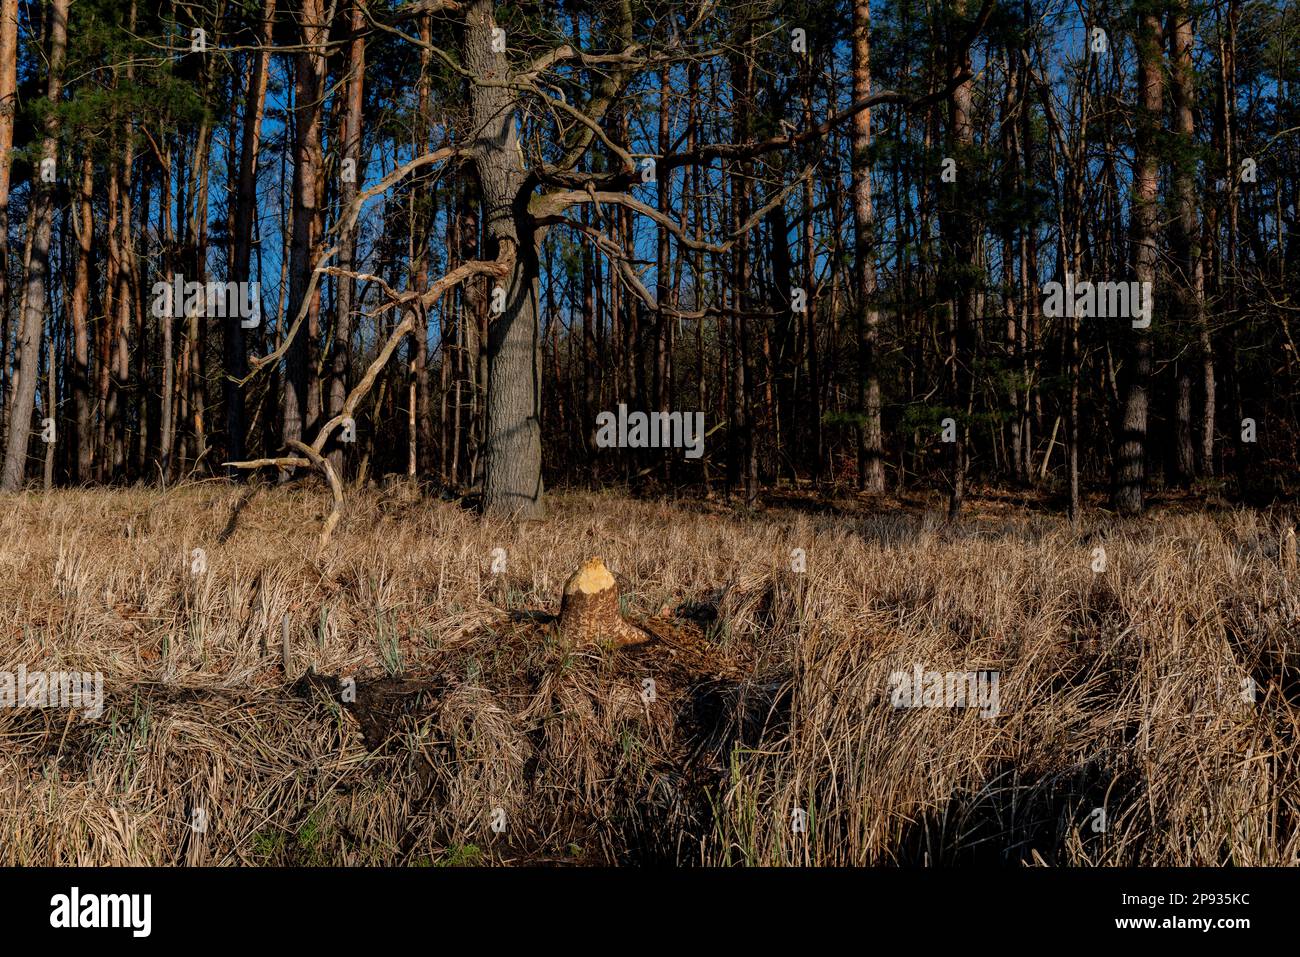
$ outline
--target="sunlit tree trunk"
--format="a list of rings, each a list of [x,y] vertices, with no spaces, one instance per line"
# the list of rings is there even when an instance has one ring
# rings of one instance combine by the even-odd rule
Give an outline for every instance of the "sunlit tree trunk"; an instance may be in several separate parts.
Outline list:
[[[86,148],[83,152],[76,216],[77,253],[71,305],[71,320],[73,336],[72,391],[76,429],[76,451],[73,478],[77,483],[91,481],[92,449],[89,350],[89,324],[94,222],[92,216],[93,184],[93,162],[90,150]]]
[[[544,514],[541,462],[540,410],[541,373],[538,316],[538,263],[532,235],[520,235],[518,204],[525,174],[516,124],[517,93],[501,86],[471,83],[471,122],[478,133],[472,148],[482,193],[487,248],[480,255],[490,259],[513,248],[517,257],[501,287],[504,293],[503,311],[491,319],[488,338],[486,431],[483,506],[485,513],[536,519]],[[466,15],[464,63],[474,78],[501,82],[509,78],[509,66],[504,50],[494,49],[494,31],[498,29],[491,0],[472,0]]]
[[[46,96],[50,107],[45,115],[41,160],[33,186],[31,241],[19,335],[18,371],[14,386],[3,468],[0,478],[0,491],[14,491],[22,485],[25,476],[31,421],[40,370],[40,347],[46,309],[46,288],[52,229],[55,183],[40,174],[43,169],[57,174],[59,117],[56,107],[62,94],[63,72],[67,40],[67,17],[71,0],[52,0],[48,14],[49,58]]]
[[[9,361],[10,318],[8,276],[9,248],[8,242],[9,218],[8,214],[14,126],[18,105],[16,94],[17,72],[18,0],[0,0],[0,371],[0,407],[6,403]]]

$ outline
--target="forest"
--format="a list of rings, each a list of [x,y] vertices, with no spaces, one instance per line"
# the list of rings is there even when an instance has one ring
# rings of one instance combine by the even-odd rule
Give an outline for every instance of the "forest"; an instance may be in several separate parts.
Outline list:
[[[1289,0],[294,0],[0,0],[0,782],[0,866],[457,866],[470,865],[1276,867],[1300,864],[1300,362],[1293,323],[1300,320],[1300,9]],[[1006,899],[1065,923],[1116,916],[1062,891],[1031,908],[1017,888]],[[1122,872],[1124,893],[1171,890]],[[270,914],[293,913],[277,886]]]
[[[1129,515],[1156,491],[1191,487],[1259,503],[1295,492],[1299,366],[1293,335],[1298,139],[1296,8],[1280,2],[894,2],[560,3],[172,2],[151,10],[123,0],[4,1],[0,30],[0,352],[5,434],[2,487],[174,482],[187,477],[318,473],[342,485],[397,473],[480,495],[488,512],[540,516],[549,484],[715,491],[752,506],[764,488],[936,489],[956,516],[971,484],[1043,489],[1074,517],[1085,492]],[[705,453],[689,459],[673,448],[609,449],[597,442],[598,416],[622,405],[646,413],[704,413]]]

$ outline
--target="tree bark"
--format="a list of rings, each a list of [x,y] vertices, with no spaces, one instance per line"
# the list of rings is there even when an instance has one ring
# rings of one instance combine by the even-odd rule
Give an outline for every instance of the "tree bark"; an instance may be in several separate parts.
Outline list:
[[[672,288],[670,277],[670,247],[668,231],[661,226],[657,231],[656,256],[656,312],[654,332],[654,368],[653,385],[655,406],[660,412],[668,413],[671,399],[670,364],[670,342],[672,323],[665,310],[671,305]],[[658,152],[666,156],[671,148],[669,103],[670,87],[669,70],[660,71],[658,97]],[[671,210],[673,172],[669,169],[657,173],[657,209],[666,218]],[[666,481],[671,475],[671,456],[661,449],[663,477]]]
[[[13,492],[21,486],[25,477],[31,420],[40,370],[40,350],[46,307],[46,287],[52,228],[55,182],[44,182],[38,167],[33,187],[32,239],[21,318],[20,349],[2,472],[0,476],[0,491]],[[46,94],[50,107],[45,117],[41,164],[57,163],[59,120],[57,108],[61,96],[67,37],[67,17],[71,0],[52,0],[49,12],[49,71]]]
[[[492,258],[513,250],[517,259],[503,283],[504,310],[491,319],[488,334],[486,442],[484,452],[483,510],[487,514],[532,519],[544,516],[540,426],[541,373],[538,316],[538,263],[531,229],[521,237],[519,222],[527,219],[526,199],[520,195],[526,177],[516,126],[517,94],[503,87],[471,81],[472,152],[481,185],[487,243],[483,258]],[[491,0],[473,0],[467,12],[464,44],[465,66],[479,80],[501,82],[510,77],[506,52],[492,49],[496,23]]]
[[[91,481],[92,451],[90,381],[88,328],[89,320],[94,227],[92,215],[93,185],[93,161],[89,147],[83,151],[80,188],[76,215],[77,255],[71,309],[73,340],[72,388],[76,431],[76,451],[73,481],[81,483]]]
[[[326,33],[322,0],[302,0],[300,31],[302,48],[298,54],[295,68],[293,205],[292,234],[290,252],[288,305],[280,320],[287,332],[305,306],[307,313],[285,352],[285,374],[282,401],[282,444],[303,440],[309,409],[310,331],[313,327],[317,296],[308,297],[314,262],[318,212],[318,172],[322,162],[320,129],[323,105],[322,76]]]
[[[871,493],[883,493],[885,489],[882,436],[880,383],[876,355],[879,337],[879,313],[875,302],[877,281],[875,262],[874,214],[870,173],[871,110],[865,109],[855,114],[853,120],[851,172],[854,216],[855,271],[858,318],[861,411],[863,416],[861,428],[860,487]],[[871,94],[870,48],[870,0],[853,0],[852,76],[853,100],[859,103]]]
[[[352,38],[349,49],[349,75],[346,88],[346,101],[342,119],[341,158],[354,164],[354,176],[344,179],[340,185],[340,209],[346,212],[355,200],[365,169],[361,123],[364,101],[365,47],[365,10],[360,0],[354,0],[351,9]],[[356,284],[348,275],[338,276],[327,408],[328,417],[332,419],[342,413],[346,399],[351,346],[353,310]],[[353,227],[340,237],[339,265],[344,272],[355,270],[357,231]],[[330,444],[327,458],[338,477],[344,476],[344,446],[336,438]]]
[[[8,349],[10,322],[8,275],[9,249],[8,239],[9,225],[8,212],[14,126],[18,104],[16,94],[17,72],[18,0],[0,0],[0,369],[7,370],[9,366]],[[0,388],[0,405],[7,399],[5,388]],[[7,382],[7,374],[0,375],[0,386]],[[0,421],[0,433],[3,425]]]
[[[428,351],[429,321],[427,309],[420,306],[415,317],[415,327],[411,342],[410,371],[410,444],[408,474],[412,477],[431,463],[432,447],[432,425],[430,409],[430,373]],[[411,226],[413,249],[410,283],[412,290],[422,295],[429,287],[429,268],[430,228],[437,215],[434,190],[425,187],[416,201]],[[420,77],[418,85],[415,138],[417,154],[430,149],[433,124],[431,109],[432,79],[430,74],[432,54],[426,47],[420,53]],[[422,42],[430,43],[432,34],[431,16],[421,17],[420,34]]]
[[[161,346],[161,384],[158,462],[161,479],[165,483],[171,476],[175,443],[175,416],[173,399],[176,384],[175,355],[175,317],[179,304],[173,303],[161,318],[162,325]],[[159,218],[163,242],[163,278],[168,280],[176,267],[175,232],[172,210],[172,154],[170,146],[164,146],[160,188]]]
[[[1135,278],[1139,282],[1151,282],[1154,291],[1157,258],[1158,198],[1158,162],[1156,140],[1162,109],[1161,27],[1152,0],[1144,0],[1138,15],[1138,98],[1131,232],[1132,254]],[[1131,328],[1124,331],[1129,337],[1130,356],[1127,366],[1114,504],[1119,513],[1130,515],[1141,514],[1143,506],[1148,410],[1148,388],[1152,362],[1152,346],[1149,328]]]
[[[948,255],[947,266],[954,282],[949,333],[949,380],[951,392],[950,412],[956,419],[956,440],[952,444],[951,458],[952,484],[948,507],[949,521],[957,519],[964,501],[966,472],[966,447],[969,434],[968,413],[969,370],[971,361],[971,326],[976,311],[975,304],[977,293],[971,272],[974,267],[976,230],[971,210],[969,179],[977,175],[969,162],[974,140],[972,117],[973,80],[967,79],[954,87],[950,99],[950,123],[949,140],[957,165],[957,181],[945,185],[950,194],[941,228],[945,235],[944,248]],[[970,73],[969,47],[952,51],[951,74]],[[956,0],[954,11],[959,21],[954,27],[962,29],[967,7],[966,0]]]
[[[1194,34],[1190,0],[1176,0],[1170,19],[1174,127],[1178,140],[1178,151],[1174,165],[1177,215],[1172,224],[1172,243],[1177,264],[1181,272],[1177,292],[1180,317],[1186,331],[1194,331],[1197,339],[1204,402],[1200,442],[1203,469],[1210,475],[1213,471],[1216,391],[1213,350],[1206,312],[1204,266],[1200,240],[1201,230],[1197,206],[1196,158],[1194,153],[1195,81],[1193,61]],[[1191,412],[1192,363],[1180,363],[1179,402],[1179,478],[1190,479],[1195,475]]]
[[[276,0],[264,0],[260,47],[253,56],[253,67],[243,111],[236,201],[238,212],[234,222],[233,260],[230,271],[231,281],[247,283],[251,282],[251,256],[254,225],[257,215],[256,175],[272,45]],[[238,319],[227,318],[223,343],[226,377],[223,381],[227,449],[230,461],[245,458],[247,428],[245,387],[232,380],[244,378],[249,372],[244,328]],[[232,479],[241,470],[231,469],[227,472]]]

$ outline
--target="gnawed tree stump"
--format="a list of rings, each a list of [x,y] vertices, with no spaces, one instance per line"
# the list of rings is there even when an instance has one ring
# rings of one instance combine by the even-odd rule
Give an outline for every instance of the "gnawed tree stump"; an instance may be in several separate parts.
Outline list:
[[[620,597],[618,585],[600,557],[587,560],[570,578],[564,588],[559,623],[560,635],[569,643],[610,642],[617,646],[645,642],[649,636],[623,619],[620,609]]]

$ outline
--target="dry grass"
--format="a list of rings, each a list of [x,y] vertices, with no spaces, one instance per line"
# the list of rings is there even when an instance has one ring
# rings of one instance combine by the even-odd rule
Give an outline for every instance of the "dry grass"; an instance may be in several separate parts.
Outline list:
[[[549,521],[521,527],[494,524],[405,488],[351,497],[329,548],[315,554],[327,493],[204,485],[169,491],[74,491],[9,498],[0,519],[0,669],[103,671],[109,701],[99,720],[60,710],[0,710],[0,864],[232,864],[607,862],[886,864],[984,861],[1090,865],[1284,865],[1299,861],[1300,578],[1280,557],[1283,516],[1249,512],[1157,516],[1137,524],[1095,523],[1077,534],[1053,516],[982,517],[949,529],[927,511],[837,515],[774,510],[743,518],[715,509],[584,494],[557,495]],[[568,573],[595,554],[624,579],[627,611],[662,639],[642,650],[568,650],[548,622]],[[999,671],[1001,713],[891,707],[888,674],[918,664],[936,671]],[[281,624],[291,622],[288,675],[281,660]],[[206,550],[207,573],[191,575],[192,549]],[[790,570],[790,549],[806,550],[807,573]],[[1094,574],[1090,554],[1103,545],[1108,571]],[[506,549],[505,575],[491,573],[495,548]],[[806,832],[791,831],[795,808],[808,812]],[[342,701],[346,677],[357,679],[356,703]],[[1244,678],[1256,682],[1253,703],[1237,694]],[[196,808],[208,817],[204,834],[189,827]],[[505,832],[491,830],[494,808],[505,812]],[[1105,808],[1105,830],[1093,831],[1094,808]]]

